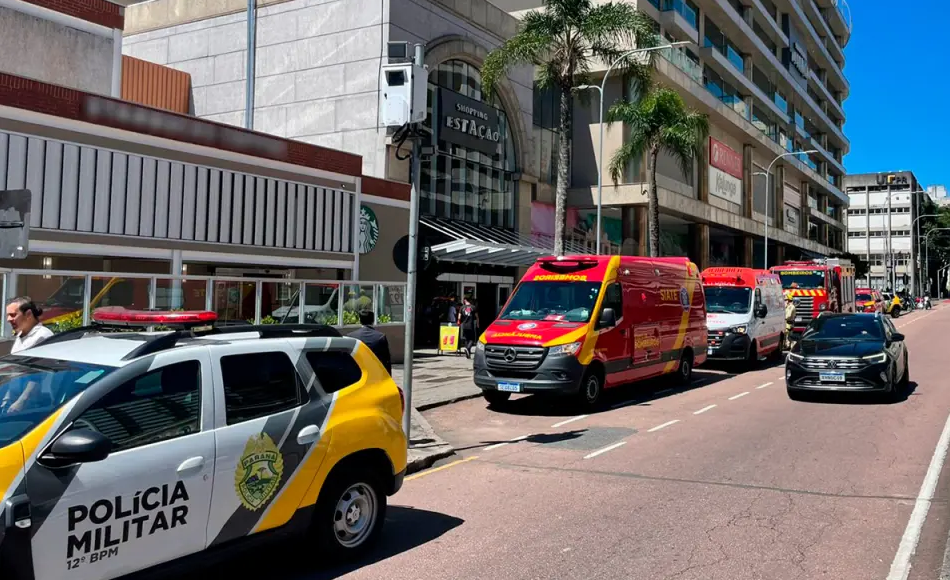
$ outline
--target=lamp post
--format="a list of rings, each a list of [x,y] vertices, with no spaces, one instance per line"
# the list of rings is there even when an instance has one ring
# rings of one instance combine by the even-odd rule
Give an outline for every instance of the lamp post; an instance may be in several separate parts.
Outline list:
[[[766,172],[767,183],[766,184],[766,208],[765,215],[764,254],[763,269],[768,270],[768,233],[769,223],[768,225],[770,206],[770,191],[771,173],[773,165],[782,158],[806,154],[818,153],[818,150],[804,150],[802,151],[788,152],[776,156],[769,165]]]
[[[917,224],[918,220],[928,217],[940,217],[936,214],[925,214],[916,217],[912,222],[911,228],[912,236],[914,234],[917,242],[917,252],[915,264],[915,268],[917,283],[916,291],[918,296],[922,296],[920,289],[922,278],[918,276],[926,271],[926,267],[923,267],[921,263],[921,250],[919,242],[920,237],[919,228]],[[915,235],[915,226],[917,229]],[[910,192],[913,193],[921,193],[919,192]]]
[[[643,53],[689,44],[687,41],[680,41],[653,47],[633,49],[623,54],[610,64],[604,76],[600,85],[580,85],[574,88],[580,90],[594,89],[599,91],[599,160],[596,210],[597,208],[596,227],[596,252],[599,256],[601,252],[602,228],[602,187],[603,181],[602,176],[604,136],[604,98],[606,81],[613,68],[625,58],[634,54]]]

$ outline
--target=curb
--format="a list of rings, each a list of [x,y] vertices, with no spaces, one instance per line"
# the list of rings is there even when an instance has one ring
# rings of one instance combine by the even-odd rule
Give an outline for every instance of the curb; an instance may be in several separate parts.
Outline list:
[[[412,460],[407,463],[406,475],[410,475],[417,472],[422,471],[430,467],[436,462],[442,459],[455,455],[454,447],[449,449],[445,450]]]
[[[464,395],[441,401],[415,406],[416,410],[420,411],[425,411],[475,398],[481,397],[483,393],[479,392],[474,394]]]
[[[413,411],[414,420],[418,423],[424,435],[431,438],[435,444],[431,446],[431,452],[426,447],[418,448],[410,448],[409,452],[414,451],[418,453],[417,457],[409,459],[406,468],[406,474],[409,475],[426,469],[430,467],[436,462],[442,459],[455,455],[455,450],[453,446],[440,437],[438,435],[421,413],[419,408],[414,408]]]

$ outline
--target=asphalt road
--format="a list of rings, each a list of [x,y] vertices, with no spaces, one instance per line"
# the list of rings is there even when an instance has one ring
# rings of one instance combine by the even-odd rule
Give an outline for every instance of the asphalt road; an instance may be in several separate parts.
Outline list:
[[[615,394],[610,409],[586,417],[566,407],[532,397],[515,400],[505,411],[488,410],[480,398],[432,410],[425,415],[436,430],[462,451],[456,460],[412,477],[393,499],[383,540],[367,561],[337,570],[298,564],[280,576],[297,580],[327,578],[407,580],[436,579],[625,579],[740,580],[751,579],[918,580],[939,578],[950,524],[950,480],[933,457],[940,441],[946,444],[950,389],[947,366],[950,306],[914,314],[895,321],[908,338],[913,392],[900,403],[888,404],[872,399],[845,397],[802,403],[786,398],[781,365],[739,374],[707,369],[696,371],[701,384],[688,390],[665,391],[663,385],[640,385]]]

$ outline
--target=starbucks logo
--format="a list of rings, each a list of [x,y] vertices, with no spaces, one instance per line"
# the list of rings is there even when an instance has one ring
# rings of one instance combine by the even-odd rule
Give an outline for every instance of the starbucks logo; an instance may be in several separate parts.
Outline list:
[[[359,250],[361,254],[366,254],[373,250],[378,241],[379,235],[379,226],[377,216],[371,208],[365,205],[361,205],[360,212]]]

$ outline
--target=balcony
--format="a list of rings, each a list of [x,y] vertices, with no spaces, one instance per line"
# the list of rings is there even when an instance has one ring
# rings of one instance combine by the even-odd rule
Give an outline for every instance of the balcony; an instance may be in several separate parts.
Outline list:
[[[814,137],[809,140],[810,146],[819,152],[819,155],[823,160],[834,168],[838,174],[846,174],[845,168],[825,147],[821,145],[820,141]],[[833,185],[837,185],[832,182]]]
[[[661,0],[660,6],[661,14],[660,22],[663,27],[670,31],[679,38],[684,38],[691,41],[696,44],[699,44],[698,22],[698,15],[696,11],[683,0]]]
[[[696,82],[703,84],[702,65],[694,61],[687,56],[684,51],[680,49],[674,50],[665,50],[659,51],[660,55]]]
[[[845,115],[842,107],[835,99],[831,92],[821,80],[815,71],[810,69],[809,72],[809,80],[813,86],[835,111],[838,116],[843,118]]]
[[[794,1],[789,3],[793,10],[793,14],[798,21],[794,24],[799,27],[803,27],[807,32],[805,33],[807,46],[813,49],[817,48],[817,52],[824,58],[823,67],[834,73],[833,78],[844,94],[848,93],[850,86],[842,70],[834,60],[821,40],[819,35],[797,2]]]
[[[789,42],[788,38],[784,33],[779,23],[775,21],[760,0],[751,0],[751,4],[755,15],[760,23],[764,23],[764,27],[773,33],[778,40],[777,44],[782,47],[788,46]]]
[[[810,14],[814,16],[814,19],[818,21],[820,30],[825,37],[825,45],[836,61],[845,62],[845,57],[842,49],[838,44],[835,38],[835,35],[822,15],[821,10],[815,2],[815,0],[804,0],[803,3]],[[829,12],[834,10],[832,8]]]

